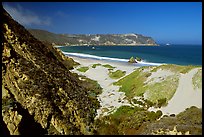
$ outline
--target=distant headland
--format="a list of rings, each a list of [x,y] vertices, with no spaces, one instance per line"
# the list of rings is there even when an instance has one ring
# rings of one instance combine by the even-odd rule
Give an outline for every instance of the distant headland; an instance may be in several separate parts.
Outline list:
[[[142,34],[129,33],[131,34],[57,34],[49,32],[44,30],[34,29],[28,29],[29,32],[35,37],[41,41],[43,41],[51,43],[54,45],[58,45],[71,46],[75,45],[76,46],[95,46],[99,45],[110,46],[153,46],[158,46],[158,45],[151,37],[140,35]]]

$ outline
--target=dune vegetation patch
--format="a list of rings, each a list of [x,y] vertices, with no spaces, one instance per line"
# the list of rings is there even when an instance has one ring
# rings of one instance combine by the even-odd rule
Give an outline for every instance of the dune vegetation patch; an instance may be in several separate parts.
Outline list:
[[[149,75],[150,77],[150,75],[148,71],[147,72],[143,72],[143,67],[136,69],[135,71],[125,77],[114,83],[114,85],[118,85],[121,86],[119,90],[119,91],[124,92],[125,92],[125,95],[129,98],[133,98],[135,96],[142,96],[146,90],[144,83],[146,80]]]
[[[192,81],[194,89],[196,88],[201,89],[202,89],[202,69],[199,69],[195,75],[193,76]]]
[[[172,64],[163,64],[165,65],[161,65],[157,67],[155,67],[155,68],[151,70],[151,72],[155,72],[159,69],[169,70],[173,72],[178,73],[186,74],[187,73],[194,68],[200,67],[198,66],[191,66],[193,65],[184,66]]]
[[[80,75],[80,77],[79,75],[80,79],[84,80],[83,81],[81,84],[88,89],[90,95],[92,96],[96,96],[102,93],[102,88],[98,82],[89,78],[85,77],[87,76]]]
[[[82,72],[86,72],[89,68],[90,67],[81,67],[77,69],[78,71]]]
[[[160,110],[156,112],[150,112],[143,109],[144,108],[125,106],[121,106],[121,107],[117,109],[117,111],[112,114],[105,116],[100,119],[95,120],[95,124],[97,128],[96,134],[103,135],[108,135],[106,134],[113,135],[126,135],[137,134],[141,126],[146,122],[151,122],[156,120],[162,116],[162,112]]]
[[[177,133],[184,135],[188,133],[188,134],[195,135],[202,135],[202,109],[193,106],[180,113],[177,115],[172,115],[168,116],[168,115],[161,117],[163,112],[159,110],[155,112],[153,111],[148,111],[144,109],[139,107],[121,106],[121,107],[117,109],[117,111],[109,115],[96,120],[94,124],[96,128],[95,133],[97,135],[108,135],[106,134],[113,135],[152,135],[156,134],[165,135],[171,135],[173,132],[169,132],[174,130],[176,126],[177,132],[174,132],[176,134]]]
[[[179,76],[177,75],[171,75],[167,77],[161,82],[159,82],[152,84],[147,84],[145,87],[146,90],[145,95],[147,97],[144,97],[154,103],[159,103],[159,100],[166,99],[166,101],[169,101],[173,96],[176,91],[177,87],[178,89],[179,80]]]
[[[117,85],[121,86],[119,90],[119,91],[124,92],[129,99],[133,99],[136,96],[142,96],[147,100],[151,102],[152,102],[155,107],[160,107],[166,105],[167,105],[168,101],[172,98],[178,87],[179,81],[179,77],[178,73],[172,71],[174,68],[170,64],[171,68],[169,71],[169,67],[166,67],[166,66],[162,69],[161,70],[161,66],[155,67],[143,67],[139,68],[127,76],[114,83],[116,85]],[[151,76],[154,73],[158,71],[159,72],[167,71],[166,75],[168,73],[170,74],[160,77],[162,78],[158,77],[162,80],[158,80],[155,82],[151,82],[152,81],[156,81],[154,80],[159,78],[155,77],[150,80],[148,80]],[[184,69],[185,71],[188,69],[182,68],[182,72]],[[150,82],[146,82],[149,81],[151,81]]]
[[[126,71],[117,70],[113,72],[109,71],[109,77],[113,79],[118,79],[122,77],[126,74]]]
[[[109,69],[113,69],[116,68],[108,64],[104,64],[106,65],[101,65],[104,67]]]
[[[96,68],[97,66],[101,66],[101,64],[99,63],[95,64],[94,65],[93,63],[92,68]]]
[[[168,132],[171,131],[176,127],[177,130],[174,130],[174,135],[178,134],[179,133],[183,135],[187,134],[194,135],[202,135],[202,109],[193,106],[189,108],[188,108],[182,112],[181,112],[173,117],[169,116],[165,117],[162,117],[160,120],[150,123],[150,125],[145,128],[147,130],[144,132],[152,132],[160,130],[160,135],[172,135],[173,132]],[[162,131],[164,132],[161,132]],[[157,133],[158,135],[158,132]]]

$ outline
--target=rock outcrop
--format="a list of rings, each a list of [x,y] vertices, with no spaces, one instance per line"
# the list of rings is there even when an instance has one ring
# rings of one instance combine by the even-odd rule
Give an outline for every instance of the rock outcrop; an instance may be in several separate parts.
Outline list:
[[[26,29],[11,18],[11,16],[1,7],[3,11],[2,24],[2,67],[2,118],[8,129],[11,134],[23,134],[30,135],[35,134],[39,135],[44,134],[91,134],[92,125],[96,112],[98,102],[95,98],[88,96],[88,89],[82,85],[83,81],[79,80],[78,75],[73,74],[69,71],[74,63],[71,59],[63,57],[58,51],[52,47],[44,44],[32,36]]]
[[[128,62],[131,63],[137,63],[136,59],[133,57],[131,57]]]

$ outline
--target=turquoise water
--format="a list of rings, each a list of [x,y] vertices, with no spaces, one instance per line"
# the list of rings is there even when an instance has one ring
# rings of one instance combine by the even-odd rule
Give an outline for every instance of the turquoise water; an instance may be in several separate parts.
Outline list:
[[[93,46],[88,46],[77,46],[61,47],[57,47],[62,50],[65,55],[72,56],[76,56],[84,58],[102,59],[106,60],[117,61],[128,61],[128,59],[132,56],[137,57],[135,56],[142,58],[142,62],[148,64],[146,63],[152,64],[157,63],[184,65],[202,65],[202,46],[200,45],[171,45],[169,46],[162,45],[158,46]]]

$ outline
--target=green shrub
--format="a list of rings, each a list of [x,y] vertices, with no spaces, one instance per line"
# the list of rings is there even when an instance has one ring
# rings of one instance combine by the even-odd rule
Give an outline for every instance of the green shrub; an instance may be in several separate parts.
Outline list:
[[[109,74],[110,78],[115,79],[117,79],[122,77],[127,73],[124,71],[118,70],[114,72],[109,72]]]
[[[170,70],[170,71],[184,74],[188,73],[188,72],[194,68],[200,67],[198,66],[194,66],[190,65],[186,66],[171,64],[163,64],[165,65],[161,65],[157,67],[155,67],[155,68],[151,70],[151,72],[155,72],[159,69]]]
[[[163,113],[162,112],[161,110],[157,110],[156,113],[156,115],[157,119],[161,117]]]
[[[102,93],[102,89],[100,85],[99,85],[97,81],[93,80],[90,79],[84,76],[79,76],[85,81],[81,82],[82,86],[83,86],[87,89],[88,89],[90,95],[92,96],[96,95],[95,96]]]
[[[99,64],[94,64],[93,63],[92,68],[96,68],[97,66],[101,66],[101,64],[97,63]]]
[[[202,69],[199,69],[195,75],[193,76],[192,80],[194,89],[197,88],[202,89]]]
[[[136,104],[144,106],[144,103],[141,101],[139,101],[135,99],[132,100],[134,104]]]
[[[157,105],[160,109],[162,106],[166,106],[167,104],[167,99],[165,98],[161,98],[163,99],[159,99]]]
[[[111,69],[112,69],[116,68],[108,64],[104,64],[106,65],[102,65],[103,67]]]
[[[124,92],[125,92],[125,95],[129,98],[133,98],[135,96],[139,96],[143,95],[143,94],[146,90],[144,86],[144,82],[145,82],[147,78],[143,76],[147,73],[146,72],[142,72],[143,67],[136,69],[135,71],[125,77],[114,83],[115,85],[119,85],[121,86],[119,90],[119,91]]]
[[[81,72],[85,72],[90,68],[88,67],[83,67],[76,69]]]

